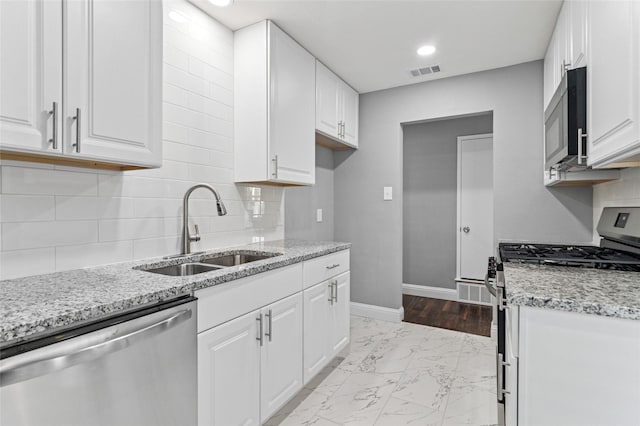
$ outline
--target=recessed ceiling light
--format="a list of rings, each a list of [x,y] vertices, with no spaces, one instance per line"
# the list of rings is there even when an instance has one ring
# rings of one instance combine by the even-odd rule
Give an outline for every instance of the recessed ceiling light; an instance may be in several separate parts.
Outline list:
[[[183,14],[175,10],[172,10],[168,15],[170,19],[171,19],[179,23],[183,23],[188,21],[188,18]]]
[[[436,48],[434,46],[430,45],[426,45],[421,47],[417,50],[417,54],[421,56],[427,56],[433,54],[436,50]]]
[[[227,6],[231,4],[233,0],[209,0],[210,3],[216,6],[223,7]]]

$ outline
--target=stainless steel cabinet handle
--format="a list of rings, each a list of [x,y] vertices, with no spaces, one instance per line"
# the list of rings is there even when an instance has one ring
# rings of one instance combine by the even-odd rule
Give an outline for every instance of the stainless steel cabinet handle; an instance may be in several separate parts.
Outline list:
[[[331,281],[328,285],[328,286],[330,292],[328,301],[333,305],[334,301],[333,296],[333,284]]]
[[[44,375],[82,363],[86,363],[135,344],[140,341],[153,337],[191,318],[192,314],[192,309],[185,309],[162,319],[151,322],[140,323],[136,321],[131,324],[124,323],[114,330],[93,333],[84,337],[80,337],[57,343],[42,350],[38,350],[19,356],[8,358],[0,362],[0,387],[6,386]]]
[[[52,149],[57,150],[58,146],[58,109],[57,102],[53,102],[52,109],[49,113],[52,117],[52,138],[48,142],[52,144]]]
[[[330,266],[326,266],[326,270],[327,269],[329,270],[334,269],[340,266],[340,264],[334,264]]]
[[[584,140],[588,135],[589,134],[583,133],[583,128],[578,128],[577,132],[578,144],[578,154],[577,159],[578,165],[582,165],[584,160],[588,159],[588,155],[584,155],[583,144]]]
[[[342,131],[341,136],[343,140],[345,137],[345,128],[346,126],[344,120],[342,123]]]
[[[268,318],[268,332],[265,332],[265,335],[268,336],[270,343],[272,340],[272,311],[270,308],[267,314],[264,315]]]
[[[335,303],[338,303],[338,282],[336,279],[333,283],[334,291],[334,299]]]
[[[256,340],[260,342],[260,346],[263,346],[264,342],[263,341],[263,327],[262,314],[260,314],[259,317],[256,318],[256,322],[257,320],[259,324],[258,327],[258,337],[256,337]]]
[[[75,147],[76,152],[80,154],[81,148],[81,112],[80,108],[76,108],[76,114],[73,118],[76,122],[76,138],[75,143],[71,146]]]
[[[272,177],[275,179],[279,178],[278,177],[278,155],[275,155],[272,161],[274,169],[273,168]]]

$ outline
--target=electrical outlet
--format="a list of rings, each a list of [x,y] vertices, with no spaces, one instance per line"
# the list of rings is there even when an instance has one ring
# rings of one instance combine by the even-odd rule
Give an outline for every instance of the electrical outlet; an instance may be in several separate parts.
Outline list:
[[[388,201],[388,200],[392,200],[392,187],[384,187],[383,196],[383,200]]]
[[[322,222],[323,220],[323,211],[320,207],[320,209],[317,209],[317,222]]]

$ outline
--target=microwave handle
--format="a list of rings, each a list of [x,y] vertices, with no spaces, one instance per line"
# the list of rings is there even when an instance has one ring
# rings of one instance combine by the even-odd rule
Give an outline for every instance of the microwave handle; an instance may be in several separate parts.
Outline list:
[[[578,150],[577,161],[578,165],[582,165],[584,159],[586,162],[588,155],[585,155],[587,150],[583,148],[583,144],[584,140],[588,135],[587,133],[583,133],[583,129],[582,128],[578,128],[577,132],[578,144]],[[582,154],[584,150],[585,154]]]

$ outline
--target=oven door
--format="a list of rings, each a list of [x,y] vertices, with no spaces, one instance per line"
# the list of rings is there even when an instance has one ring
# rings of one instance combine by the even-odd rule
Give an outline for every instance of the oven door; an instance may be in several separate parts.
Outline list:
[[[567,120],[568,114],[568,104],[566,74],[560,85],[553,96],[545,113],[545,169],[549,169],[564,161],[569,156],[568,124]]]

